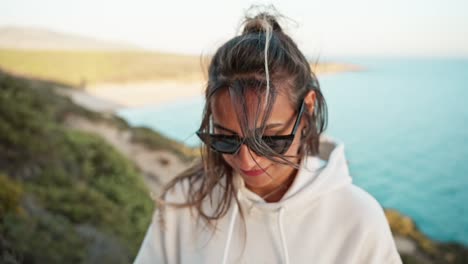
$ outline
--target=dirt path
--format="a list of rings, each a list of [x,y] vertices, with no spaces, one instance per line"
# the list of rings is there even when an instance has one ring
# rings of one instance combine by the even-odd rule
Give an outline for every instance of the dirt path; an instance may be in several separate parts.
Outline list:
[[[137,143],[131,141],[131,131],[126,130],[122,130],[115,126],[104,122],[97,123],[81,117],[75,116],[68,116],[65,122],[66,126],[81,131],[94,134],[99,136],[105,140],[123,154],[127,158],[132,161],[143,173],[145,181],[152,195],[158,194],[161,187],[164,183],[171,179],[187,167],[189,165],[182,161],[175,155],[167,151],[156,151],[148,148],[141,144]]]

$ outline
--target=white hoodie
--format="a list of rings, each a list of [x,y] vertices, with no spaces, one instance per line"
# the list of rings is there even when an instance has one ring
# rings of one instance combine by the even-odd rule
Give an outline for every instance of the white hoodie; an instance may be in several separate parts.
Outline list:
[[[243,180],[239,175],[235,176],[234,183],[245,219],[244,223],[234,202],[227,214],[219,220],[215,231],[195,220],[189,209],[179,209],[168,207],[164,211],[165,228],[161,230],[158,219],[160,214],[155,214],[134,263],[224,263],[322,263],[326,264],[337,263],[355,263],[359,264],[370,263],[402,263],[382,208],[372,196],[352,183],[344,153],[344,145],[325,140],[321,142],[319,157],[305,157],[301,163],[301,167],[292,185],[279,202],[268,203],[245,187]],[[184,183],[178,185],[166,198],[167,202],[184,202]],[[212,209],[208,200],[204,205],[208,210]]]

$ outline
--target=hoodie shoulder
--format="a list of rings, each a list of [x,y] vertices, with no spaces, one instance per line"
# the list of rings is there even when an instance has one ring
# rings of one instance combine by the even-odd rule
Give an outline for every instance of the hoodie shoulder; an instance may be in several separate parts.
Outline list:
[[[354,210],[364,215],[368,218],[372,218],[372,220],[379,220],[382,216],[385,217],[382,206],[380,204],[373,196],[363,189],[353,184],[351,184],[342,189],[342,198],[347,200],[347,204]]]
[[[165,202],[174,203],[180,204],[185,203],[188,201],[189,189],[190,184],[188,179],[184,179],[179,181],[166,192],[163,198]]]
[[[391,230],[383,209],[379,203],[374,197],[364,190],[356,185],[350,184],[334,195],[338,199],[337,203],[341,204],[344,211],[342,216],[345,217],[347,223],[351,225],[362,234],[361,241],[362,245],[361,248],[366,249],[361,251],[361,263],[401,263],[401,259],[397,251]]]
[[[334,207],[339,208],[339,215],[346,218],[349,224],[353,223],[358,226],[367,226],[365,227],[380,225],[388,225],[383,208],[375,198],[366,191],[359,187],[353,184],[349,184],[327,195],[326,200],[326,204],[334,204]]]

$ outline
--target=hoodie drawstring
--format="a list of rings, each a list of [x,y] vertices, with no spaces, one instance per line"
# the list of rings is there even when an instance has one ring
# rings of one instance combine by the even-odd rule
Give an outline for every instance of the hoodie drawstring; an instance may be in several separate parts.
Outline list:
[[[282,219],[283,219],[284,208],[282,206],[279,211],[278,217],[278,221],[280,233],[283,254],[283,263],[288,264],[289,264],[289,255],[286,243],[286,240],[283,225]]]
[[[229,254],[229,250],[232,239],[235,221],[238,213],[238,207],[234,206],[231,216],[229,224],[229,228],[225,246],[223,255],[223,259],[222,264],[226,264],[228,259]],[[289,264],[289,254],[288,249],[286,243],[286,239],[284,230],[283,225],[283,221],[284,209],[282,206],[279,211],[278,218],[278,222],[280,233],[281,244],[283,255],[283,263],[285,264]]]
[[[224,250],[223,259],[222,263],[225,264],[227,263],[228,255],[231,242],[236,216],[238,212],[238,206],[233,206],[233,213],[232,213],[230,221],[228,234]]]

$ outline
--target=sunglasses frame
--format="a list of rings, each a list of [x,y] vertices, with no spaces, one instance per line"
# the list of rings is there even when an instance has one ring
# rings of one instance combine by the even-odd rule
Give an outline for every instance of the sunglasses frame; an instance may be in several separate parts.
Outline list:
[[[231,135],[215,134],[205,133],[200,130],[196,132],[197,135],[203,143],[209,145],[206,143],[211,141],[210,140],[206,140],[208,137],[214,139],[225,139],[236,140],[238,143],[237,147],[232,151],[221,151],[217,149],[211,144],[209,144],[212,150],[222,154],[236,154],[239,150],[243,144],[250,141],[249,138],[244,138],[237,135]],[[301,120],[305,107],[305,101],[303,98],[292,132],[288,135],[265,136],[261,136],[263,141],[287,140],[289,139],[290,141],[286,147],[278,154],[284,154],[290,147],[293,141]]]

